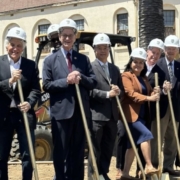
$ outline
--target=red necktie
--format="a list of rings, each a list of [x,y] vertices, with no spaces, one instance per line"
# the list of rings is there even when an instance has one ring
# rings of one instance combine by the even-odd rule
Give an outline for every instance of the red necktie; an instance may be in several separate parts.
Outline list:
[[[71,54],[69,51],[66,56],[68,61],[68,66],[69,72],[72,72],[72,67]]]

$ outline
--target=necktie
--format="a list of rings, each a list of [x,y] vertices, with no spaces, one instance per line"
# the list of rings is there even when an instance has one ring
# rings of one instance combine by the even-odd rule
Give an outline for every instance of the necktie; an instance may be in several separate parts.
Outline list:
[[[108,80],[110,79],[109,70],[108,71],[108,66],[109,65],[106,64],[102,65],[102,66]]]
[[[72,72],[72,67],[71,54],[69,51],[66,56],[68,61],[68,66],[69,72]]]
[[[173,82],[173,78],[174,74],[173,76],[172,62],[171,61],[168,65],[169,74],[170,78],[170,82],[172,83]]]

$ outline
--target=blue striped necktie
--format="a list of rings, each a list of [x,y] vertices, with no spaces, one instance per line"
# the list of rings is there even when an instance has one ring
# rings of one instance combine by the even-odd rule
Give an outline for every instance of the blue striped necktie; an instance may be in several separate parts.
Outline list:
[[[168,65],[169,74],[170,78],[170,81],[172,84],[173,80],[173,76],[174,76],[172,67],[172,63],[171,61]]]

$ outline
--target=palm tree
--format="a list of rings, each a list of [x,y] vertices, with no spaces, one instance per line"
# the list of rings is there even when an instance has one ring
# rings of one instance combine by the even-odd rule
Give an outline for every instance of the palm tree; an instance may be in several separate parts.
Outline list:
[[[158,39],[164,40],[164,28],[163,9],[163,0],[139,0],[139,46],[146,49],[150,41],[155,38],[160,38]]]

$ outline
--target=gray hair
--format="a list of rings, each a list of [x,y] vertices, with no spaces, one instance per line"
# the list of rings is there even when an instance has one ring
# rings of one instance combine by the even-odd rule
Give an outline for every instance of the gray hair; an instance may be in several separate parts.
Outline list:
[[[61,34],[62,33],[64,29],[69,28],[73,30],[74,34],[77,34],[77,29],[70,27],[63,27],[59,29],[59,34]]]
[[[158,48],[160,50],[161,54],[163,51],[165,51],[160,48],[152,46],[150,46],[149,45],[148,50],[152,50],[154,48]]]
[[[10,42],[12,38],[11,37],[7,37],[5,40],[5,47],[7,47],[7,46]],[[23,47],[23,51],[24,50],[26,46],[26,42],[20,39],[19,39],[22,43]]]

